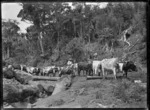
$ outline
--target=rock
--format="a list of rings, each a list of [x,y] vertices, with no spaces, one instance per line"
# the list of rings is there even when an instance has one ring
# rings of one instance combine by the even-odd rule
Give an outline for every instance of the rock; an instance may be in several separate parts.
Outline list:
[[[6,78],[10,79],[14,77],[15,76],[15,72],[12,70],[7,68],[3,68],[3,74],[4,78]]]
[[[27,102],[19,102],[15,103],[12,103],[11,106],[15,108],[31,108],[31,104],[30,104]]]
[[[107,105],[103,105],[99,103],[96,104],[101,108],[113,108],[114,106],[114,104],[109,105],[105,106]]]
[[[134,80],[134,83],[141,83],[143,81],[139,80]]]
[[[50,85],[49,87],[48,85],[48,89],[47,87],[46,92],[48,96],[52,94],[54,90],[55,87]]]
[[[40,92],[39,87],[38,89],[37,85],[24,85],[16,83],[17,81],[14,80],[14,83],[11,78],[11,80],[9,79],[5,79],[3,82],[3,101],[8,103],[23,102],[29,101],[30,103],[34,103],[39,96]],[[7,83],[11,81],[11,84]]]
[[[6,103],[11,103],[20,101],[21,96],[20,92],[21,90],[16,86],[8,84],[4,84],[3,87],[3,101],[8,102]]]
[[[21,83],[22,84],[29,84],[29,80],[30,81],[33,79],[31,74],[25,72],[20,70],[15,70],[15,79]]]
[[[81,108],[83,107],[79,104],[75,102],[70,103],[59,106],[53,106],[49,108]]]

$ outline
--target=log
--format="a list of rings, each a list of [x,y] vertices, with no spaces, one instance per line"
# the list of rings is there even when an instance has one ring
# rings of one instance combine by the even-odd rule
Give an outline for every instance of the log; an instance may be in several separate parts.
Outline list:
[[[58,81],[55,86],[55,88],[52,94],[53,95],[54,95],[65,90],[69,87],[71,86],[72,80],[72,76],[70,75],[65,75],[61,77]]]
[[[34,81],[39,80],[44,80],[55,81],[59,80],[60,77],[54,77],[42,76],[33,76],[33,79]]]
[[[59,98],[65,94],[65,90],[69,87],[71,86],[72,82],[72,76],[70,75],[65,75],[63,76],[57,81],[53,92],[52,95],[46,98],[40,100],[35,103],[33,108],[49,108],[52,103],[53,105],[54,101],[61,99]]]
[[[87,76],[87,80],[94,79],[102,79],[104,77],[102,76]]]
[[[15,70],[15,76],[14,76],[16,80],[20,82],[22,84],[29,84],[29,80],[30,81],[34,79],[31,77],[34,77],[30,74],[20,70]]]

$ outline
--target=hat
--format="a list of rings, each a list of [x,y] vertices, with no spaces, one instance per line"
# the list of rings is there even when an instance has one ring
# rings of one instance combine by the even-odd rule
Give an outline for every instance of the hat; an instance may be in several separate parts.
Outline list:
[[[94,52],[94,56],[97,56],[99,54],[95,53]]]
[[[67,60],[71,61],[74,59],[70,58]]]

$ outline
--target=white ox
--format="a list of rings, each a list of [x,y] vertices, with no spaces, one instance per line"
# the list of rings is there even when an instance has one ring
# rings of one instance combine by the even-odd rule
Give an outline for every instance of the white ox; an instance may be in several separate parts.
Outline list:
[[[108,59],[105,59],[101,61],[102,70],[103,76],[104,79],[105,77],[105,69],[108,70],[106,69],[111,70],[112,70],[114,75],[115,80],[116,78],[116,69],[118,69],[118,60],[119,62],[118,58],[112,58]]]
[[[97,75],[98,71],[99,69],[100,71],[101,61],[95,60],[97,61],[93,61],[92,64],[93,73]]]
[[[36,67],[26,67],[26,71],[31,74],[33,74],[33,72],[35,68]],[[21,68],[22,68],[22,67],[21,66]]]
[[[54,67],[55,68],[57,67],[54,66],[47,66],[49,67],[44,67],[42,70],[43,76],[49,76],[50,74],[50,72],[55,73]]]

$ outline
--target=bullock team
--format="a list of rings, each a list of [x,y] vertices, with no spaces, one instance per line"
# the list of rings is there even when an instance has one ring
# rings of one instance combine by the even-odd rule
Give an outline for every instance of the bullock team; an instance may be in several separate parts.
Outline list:
[[[73,63],[72,59],[67,62],[67,65],[61,67],[59,66],[49,66],[42,68],[35,67],[31,67],[24,65],[8,65],[8,68],[14,69],[18,69],[24,71],[33,75],[44,76],[51,76],[55,77],[57,73],[59,77],[60,77],[65,74],[70,74],[74,76],[79,75],[81,74],[81,70],[83,74],[90,75],[90,76],[95,75],[102,75],[104,79],[105,77],[110,70],[112,71],[115,79],[116,79],[116,74],[119,72],[123,72],[126,77],[127,77],[127,72],[136,71],[137,71],[137,68],[134,62],[130,61],[119,62],[119,59],[117,58],[110,58],[108,59],[104,59],[100,61],[101,60],[91,60],[83,62]]]

